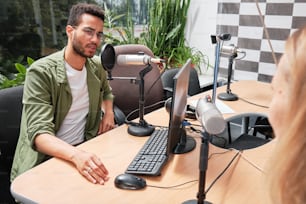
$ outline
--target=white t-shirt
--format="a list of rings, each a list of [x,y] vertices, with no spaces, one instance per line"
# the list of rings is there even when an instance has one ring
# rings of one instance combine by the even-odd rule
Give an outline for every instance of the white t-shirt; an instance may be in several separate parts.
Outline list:
[[[87,73],[85,65],[81,71],[74,69],[66,62],[65,63],[66,71],[72,95],[72,104],[69,111],[60,127],[60,128],[56,134],[59,138],[63,140],[72,145],[78,144],[84,141],[84,131],[86,122],[86,118],[88,114],[89,108],[89,100],[87,82]]]

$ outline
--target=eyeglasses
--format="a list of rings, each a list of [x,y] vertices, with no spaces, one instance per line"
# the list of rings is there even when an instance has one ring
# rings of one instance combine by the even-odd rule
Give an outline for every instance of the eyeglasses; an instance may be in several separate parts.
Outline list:
[[[95,34],[99,40],[100,38],[100,41],[104,41],[105,37],[104,33],[102,32],[97,32],[92,28],[88,27],[84,27],[82,30],[89,38],[93,38]],[[77,28],[77,26],[72,26],[73,28]]]

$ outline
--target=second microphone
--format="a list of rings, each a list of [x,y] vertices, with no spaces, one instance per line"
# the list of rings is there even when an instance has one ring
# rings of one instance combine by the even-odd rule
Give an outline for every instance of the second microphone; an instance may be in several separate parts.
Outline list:
[[[164,61],[166,60],[151,57],[147,55],[143,54],[137,54],[133,55],[118,55],[116,59],[116,63],[119,65],[146,65],[154,63],[157,64],[166,62]]]

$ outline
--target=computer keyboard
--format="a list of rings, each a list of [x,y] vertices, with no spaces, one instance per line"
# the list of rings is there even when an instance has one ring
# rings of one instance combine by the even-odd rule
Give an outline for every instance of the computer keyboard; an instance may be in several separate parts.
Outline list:
[[[160,129],[155,129],[148,140],[146,142],[137,154],[129,165],[125,173],[138,174],[155,176],[160,175],[161,170],[167,160],[166,150],[167,148],[167,142],[168,128],[164,128]]]

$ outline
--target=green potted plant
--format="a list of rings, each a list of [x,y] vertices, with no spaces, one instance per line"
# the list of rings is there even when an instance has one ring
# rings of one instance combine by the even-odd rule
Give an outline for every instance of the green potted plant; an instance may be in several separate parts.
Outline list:
[[[187,19],[187,15],[190,3],[190,0],[171,0],[167,1],[161,0],[155,0],[150,7],[149,22],[148,28],[148,32],[144,33],[143,36],[145,44],[152,50],[155,56],[161,57],[167,59],[166,68],[174,68],[179,67],[186,62],[188,58],[191,58],[194,66],[201,73],[200,65],[204,65],[208,68],[209,64],[208,57],[196,48],[188,46],[186,42],[185,31],[184,33]]]
[[[149,22],[145,31],[138,38],[134,37],[134,26],[129,6],[127,14],[115,15],[104,4],[104,9],[106,14],[105,27],[107,28],[106,37],[106,43],[110,43],[114,45],[121,44],[143,44],[150,48],[156,57],[162,58],[166,60],[165,67],[162,68],[174,68],[181,67],[186,62],[188,58],[192,58],[192,63],[199,73],[201,73],[201,69],[200,67],[204,65],[206,69],[210,66],[209,64],[208,57],[194,47],[187,46],[185,35],[185,27],[187,18],[187,14],[190,3],[190,0],[170,0],[166,1],[162,0],[157,0],[149,2],[148,7],[150,8],[149,15]],[[126,15],[127,15],[127,26],[118,26],[116,21]]]
[[[208,56],[203,54],[203,53],[194,47],[184,46],[180,47],[178,47],[173,49],[168,59],[169,63],[171,66],[172,67],[181,67],[186,61],[189,57],[191,59],[193,68],[197,69],[198,73],[202,73],[201,66],[205,65],[206,70],[210,67],[209,60]]]

